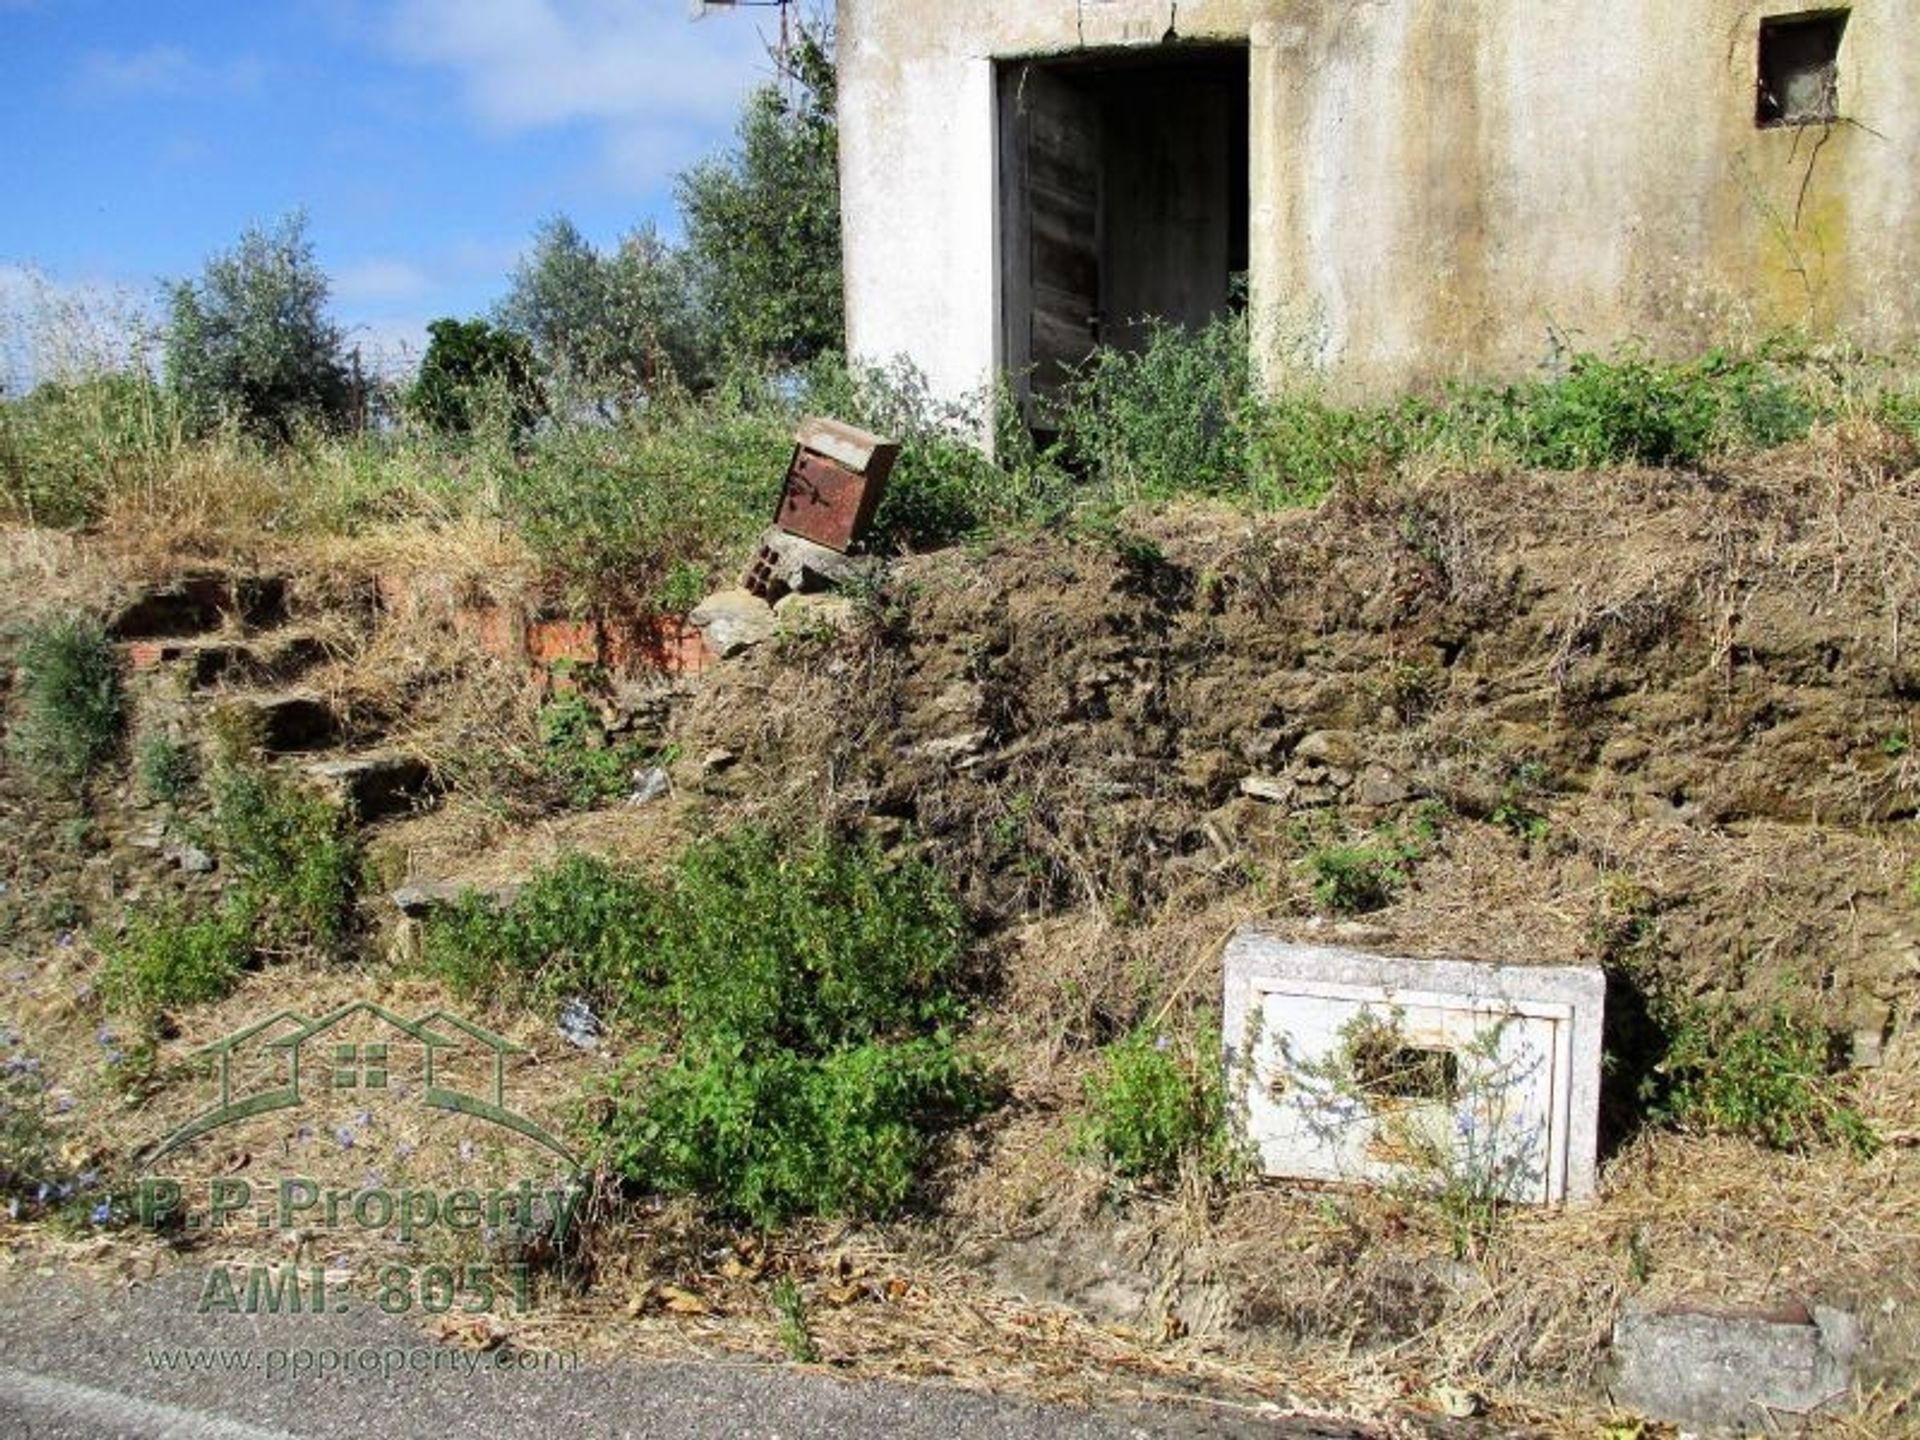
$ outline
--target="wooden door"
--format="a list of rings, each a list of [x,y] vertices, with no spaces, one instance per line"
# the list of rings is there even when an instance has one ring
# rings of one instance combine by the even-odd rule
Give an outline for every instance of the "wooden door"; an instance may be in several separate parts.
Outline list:
[[[1001,83],[1003,306],[1005,355],[1030,425],[1048,429],[1049,402],[1071,367],[1085,359],[1102,340],[1101,121],[1096,97],[1035,65],[1017,65],[1003,72]]]

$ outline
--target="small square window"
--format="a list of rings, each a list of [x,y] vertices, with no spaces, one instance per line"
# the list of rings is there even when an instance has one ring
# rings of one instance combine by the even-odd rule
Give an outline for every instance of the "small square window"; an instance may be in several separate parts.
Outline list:
[[[1761,21],[1756,122],[1763,127],[1825,123],[1838,119],[1838,53],[1849,16],[1847,10],[1765,19]]]

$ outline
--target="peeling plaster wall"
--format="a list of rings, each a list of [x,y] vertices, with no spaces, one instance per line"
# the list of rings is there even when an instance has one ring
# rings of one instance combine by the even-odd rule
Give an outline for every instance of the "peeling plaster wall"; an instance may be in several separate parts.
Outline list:
[[[1259,348],[1273,378],[1299,362],[1321,367],[1348,393],[1380,393],[1457,376],[1515,375],[1539,363],[1555,330],[1590,348],[1636,338],[1671,351],[1791,326],[1842,332],[1873,345],[1912,337],[1920,310],[1920,0],[1857,0],[1841,52],[1840,125],[1759,130],[1753,122],[1759,20],[1818,7],[1802,0],[1202,0],[1036,0],[1018,8],[981,0],[840,0],[841,125],[850,348],[866,360],[911,355],[942,393],[961,394],[986,382],[999,364],[993,60],[1111,46],[1157,45],[1172,23],[1182,39],[1250,43],[1251,291]]]

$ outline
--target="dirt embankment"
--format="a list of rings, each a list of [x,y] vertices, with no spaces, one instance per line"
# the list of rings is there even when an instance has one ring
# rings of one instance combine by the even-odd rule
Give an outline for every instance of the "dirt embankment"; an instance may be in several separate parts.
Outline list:
[[[1231,899],[1307,921],[1319,909],[1298,863],[1305,848],[1421,816],[1438,832],[1367,925],[1412,948],[1545,962],[1608,957],[1610,927],[1644,914],[1662,934],[1655,982],[1810,1009],[1840,1028],[1880,1027],[1916,979],[1910,821],[1920,803],[1920,755],[1913,750],[1920,685],[1920,495],[1906,451],[1874,434],[1778,454],[1723,473],[1623,472],[1594,476],[1480,475],[1350,489],[1320,510],[1263,522],[1196,508],[1123,520],[1116,528],[903,561],[875,612],[878,640],[781,647],[729,665],[676,712],[685,781],[715,794],[918,835],[946,859],[978,911],[1000,923],[1089,905],[1124,925]],[[699,763],[716,746],[739,758],[717,777]]]
[[[977,1276],[1127,1328],[1062,1330],[1054,1380],[1115,1345],[1143,1372],[1256,1394],[1277,1374],[1390,1397],[1442,1375],[1537,1398],[1590,1386],[1623,1297],[1835,1304],[1887,1316],[1872,1344],[1888,1366],[1911,1354],[1920,1261],[1900,1197],[1916,1182],[1920,1063],[1910,1032],[1919,990],[1920,659],[1920,456],[1886,432],[1863,427],[1708,473],[1452,474],[1353,483],[1318,510],[1265,519],[1194,506],[903,559],[842,627],[806,627],[682,681],[621,680],[603,698],[619,737],[669,745],[670,795],[534,821],[489,789],[539,748],[525,672],[500,666],[453,621],[489,584],[474,574],[399,620],[349,558],[310,576],[297,552],[251,560],[293,574],[289,623],[317,636],[298,675],[224,676],[154,715],[177,727],[247,691],[298,685],[338,717],[336,743],[425,757],[450,789],[434,809],[377,825],[369,849],[386,879],[499,881],[574,847],[651,863],[686,837],[741,818],[841,826],[928,851],[956,881],[980,927],[978,1037],[1009,1081],[1010,1103],[953,1143],[919,1220],[857,1240],[927,1278],[929,1336],[982,1309]],[[1745,1143],[1635,1130],[1631,1028],[1617,1032],[1602,1203],[1588,1214],[1519,1216],[1488,1246],[1409,1199],[1266,1186],[1117,1195],[1072,1143],[1082,1084],[1099,1046],[1143,1022],[1191,1035],[1218,1000],[1220,942],[1253,919],[1413,955],[1607,965],[1627,1021],[1647,996],[1709,995],[1755,1017],[1781,1005],[1834,1031],[1863,1066],[1857,1103],[1892,1145],[1877,1158],[1777,1155]],[[154,853],[127,859],[121,824],[105,814],[72,909],[98,922],[131,893],[218,884]],[[16,891],[58,865],[48,816],[11,804]],[[972,1345],[1025,1375],[1027,1331]],[[98,545],[75,550],[72,574],[115,572]],[[1362,882],[1325,864],[1334,851],[1362,852]],[[547,1025],[523,1016],[526,1043],[556,1051]],[[85,978],[70,958],[55,963],[66,995]],[[413,545],[414,569],[433,576],[434,547]],[[368,899],[369,923],[394,923],[383,897]]]

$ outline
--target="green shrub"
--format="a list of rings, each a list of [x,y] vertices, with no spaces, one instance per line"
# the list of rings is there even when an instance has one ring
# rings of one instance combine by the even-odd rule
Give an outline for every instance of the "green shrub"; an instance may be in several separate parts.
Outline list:
[[[632,792],[634,771],[658,758],[658,750],[643,744],[609,738],[594,705],[578,690],[561,693],[543,705],[539,718],[541,745],[538,764],[542,773],[560,785],[568,804],[577,809],[589,809]]]
[[[1627,463],[1652,465],[1697,464],[1721,451],[1774,446],[1806,433],[1817,412],[1804,390],[1759,357],[1735,358],[1717,350],[1695,361],[1668,365],[1628,353],[1611,359],[1591,354],[1572,354],[1563,376],[1500,392],[1466,396],[1461,409],[1491,403],[1497,411],[1493,429],[1522,463],[1552,469],[1573,469]]]
[[[769,522],[791,451],[795,414],[764,382],[747,378],[729,381],[697,400],[678,391],[656,395],[647,405],[605,426],[556,426],[522,459],[506,457],[498,477],[507,516],[575,611],[626,610],[650,604],[679,568],[725,554],[734,566]]]
[[[513,903],[503,909],[487,897],[472,892],[429,916],[423,927],[422,954],[425,965],[464,998],[504,999],[550,1007],[577,995],[602,1013],[642,1014],[658,1003],[654,994],[662,977],[657,947],[659,896],[646,882],[594,858],[576,854],[534,875]]]
[[[886,1216],[906,1203],[936,1130],[979,1109],[983,1093],[975,1067],[958,1055],[944,1032],[930,1036],[847,1045],[816,1055],[779,1047],[755,1047],[723,1033],[694,1041],[670,1066],[633,1077],[636,1086],[612,1126],[606,1157],[629,1180],[664,1192],[702,1195],[723,1212],[766,1226],[800,1215]]]
[[[296,779],[268,770],[235,767],[220,774],[214,783],[214,825],[217,848],[258,913],[264,939],[334,949],[346,938],[361,856],[348,818],[339,806],[303,787]]]
[[[146,1015],[221,999],[235,987],[252,954],[253,916],[245,902],[231,901],[214,914],[192,919],[185,905],[172,902],[132,916],[123,935],[107,944],[107,956],[98,985],[109,1006]]]
[[[1406,880],[1404,861],[1408,858],[1399,847],[1385,844],[1366,843],[1318,846],[1304,856],[1316,901],[1325,908],[1338,914],[1357,914],[1385,907]]]
[[[1668,1008],[1666,1051],[1656,1070],[1655,1114],[1684,1127],[1714,1133],[1745,1136],[1780,1150],[1804,1150],[1820,1144],[1842,1144],[1865,1156],[1877,1151],[1880,1141],[1861,1115],[1841,1099],[1830,1035],[1777,1009],[1758,1023],[1750,1023],[1727,1009],[1688,1001]]]
[[[963,1014],[957,987],[965,933],[958,905],[940,877],[919,863],[891,865],[873,850],[820,838],[791,844],[751,829],[692,845],[655,895],[658,908],[646,947],[657,970],[622,980],[650,987],[627,1001],[630,1012],[654,1009],[676,1047],[670,1060],[643,1064],[628,1078],[604,1137],[609,1163],[631,1182],[669,1193],[699,1193],[722,1211],[767,1225],[799,1214],[884,1215],[906,1202],[937,1129],[984,1106],[988,1094],[978,1068],[955,1050],[949,1026]]]
[[[21,706],[10,735],[11,749],[23,771],[52,788],[76,792],[112,756],[121,738],[125,704],[118,660],[104,629],[90,617],[63,614],[31,622],[23,633],[18,656]]]
[[[148,798],[167,805],[178,805],[190,792],[197,778],[198,768],[192,747],[161,734],[152,734],[140,741],[135,752],[135,773],[141,789]]]
[[[1072,377],[1061,398],[1060,424],[1069,455],[1098,482],[1122,498],[1162,499],[1183,494],[1229,494],[1246,486],[1249,422],[1254,412],[1248,330],[1244,316],[1232,316],[1194,330],[1148,321],[1144,345],[1137,352],[1101,348]]]
[[[950,1023],[961,1013],[954,987],[965,942],[965,921],[945,880],[921,863],[889,864],[872,848],[819,839],[791,846],[767,831],[745,830],[690,846],[676,867],[664,912],[658,951],[674,1007],[689,1037],[732,1036],[754,1051],[791,1047],[815,1054],[895,1033]]]
[[[430,429],[445,435],[465,435],[497,418],[512,437],[522,436],[545,412],[545,400],[535,374],[532,349],[524,337],[492,327],[485,320],[442,318],[428,324],[429,340],[415,381],[406,398],[407,409]]]
[[[1183,1161],[1193,1156],[1215,1173],[1224,1168],[1232,1152],[1225,1124],[1225,1103],[1217,1036],[1196,1055],[1180,1051],[1168,1037],[1141,1026],[1103,1052],[1100,1069],[1085,1082],[1089,1110],[1081,1141],[1121,1176],[1170,1182],[1178,1177]]]

